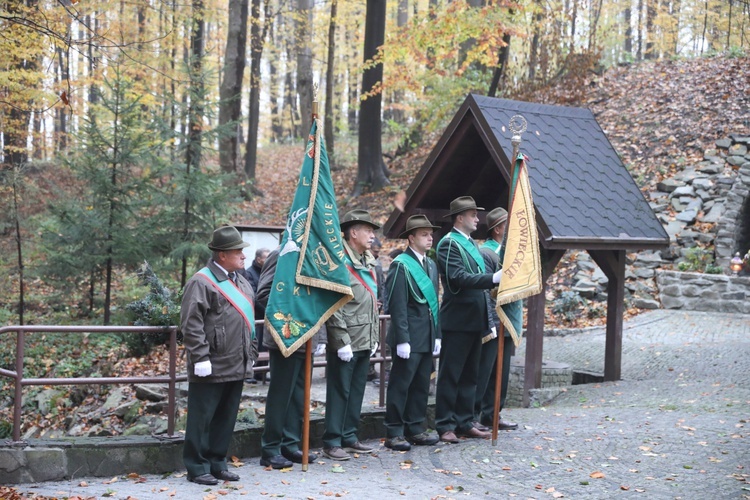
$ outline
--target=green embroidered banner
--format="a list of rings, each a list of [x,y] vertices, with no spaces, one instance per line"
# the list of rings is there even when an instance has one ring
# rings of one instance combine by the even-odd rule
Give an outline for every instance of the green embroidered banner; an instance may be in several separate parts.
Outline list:
[[[273,337],[283,355],[287,358],[313,336],[330,316],[344,304],[354,297],[349,284],[349,273],[344,261],[345,253],[341,236],[338,212],[328,159],[317,118],[312,125],[294,199],[287,220],[273,283],[266,311],[265,328]]]

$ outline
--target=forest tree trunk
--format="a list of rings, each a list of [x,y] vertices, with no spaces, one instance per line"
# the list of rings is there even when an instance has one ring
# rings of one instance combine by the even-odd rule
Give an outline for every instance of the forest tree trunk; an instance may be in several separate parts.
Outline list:
[[[362,77],[362,94],[368,97],[361,102],[359,121],[358,173],[356,182],[353,189],[352,195],[356,197],[366,191],[377,191],[390,184],[386,175],[386,169],[382,156],[382,126],[381,113],[382,93],[379,88],[382,84],[383,66],[382,62],[373,67],[366,69]],[[375,56],[378,48],[384,43],[386,12],[386,0],[367,0],[363,57],[366,62]]]

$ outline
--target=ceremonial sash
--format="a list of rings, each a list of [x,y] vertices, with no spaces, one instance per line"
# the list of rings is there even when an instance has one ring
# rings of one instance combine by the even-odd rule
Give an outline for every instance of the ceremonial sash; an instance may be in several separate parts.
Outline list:
[[[523,319],[523,300],[518,300],[503,304],[499,308],[495,308],[501,321],[508,331],[513,340],[517,348],[520,344],[520,336],[522,331]],[[503,248],[497,241],[490,239],[485,242],[481,247],[487,248],[499,255],[499,267],[502,267],[502,260],[504,256],[504,252]]]
[[[442,238],[439,244],[440,246],[447,239],[454,241],[458,244],[465,267],[468,272],[474,273],[471,268],[466,258],[467,253],[476,263],[481,273],[486,273],[484,260],[476,246],[467,238],[462,234],[456,231],[451,231]]]
[[[395,258],[393,262],[404,266],[408,288],[411,295],[415,301],[421,304],[427,303],[432,314],[432,321],[437,329],[438,319],[439,307],[437,294],[432,281],[428,275],[426,270],[418,261],[416,257],[402,253]],[[420,297],[412,287],[409,275],[414,281],[422,294]],[[428,259],[425,255],[424,259]]]
[[[231,279],[229,279],[219,282],[209,267],[205,267],[196,273],[206,280],[219,291],[236,310],[240,313],[251,332],[251,339],[255,337],[254,314],[254,306],[250,298],[245,295],[235,284]]]
[[[346,265],[349,271],[367,290],[372,295],[373,301],[373,305],[377,313],[377,277],[374,269],[356,269],[349,255],[346,255]]]
[[[485,242],[482,246],[482,248],[487,248],[499,255],[500,254],[501,246],[498,242],[493,239],[490,239],[485,241]]]

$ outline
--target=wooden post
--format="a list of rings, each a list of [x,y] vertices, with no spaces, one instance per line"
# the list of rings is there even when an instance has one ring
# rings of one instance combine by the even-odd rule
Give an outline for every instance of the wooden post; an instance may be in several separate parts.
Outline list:
[[[541,386],[544,325],[546,281],[543,275],[543,282],[542,293],[531,296],[527,299],[528,312],[527,317],[526,344],[524,379],[522,403],[522,407],[529,407],[530,403],[530,390]]]
[[[615,381],[621,379],[622,348],[622,334],[624,303],[625,250],[613,250],[611,251],[589,251],[592,257],[608,278],[607,297],[607,317],[605,350],[604,381]]]

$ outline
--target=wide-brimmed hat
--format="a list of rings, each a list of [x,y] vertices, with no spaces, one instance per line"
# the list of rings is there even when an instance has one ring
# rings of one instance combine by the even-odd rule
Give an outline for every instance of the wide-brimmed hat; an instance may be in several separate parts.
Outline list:
[[[486,217],[487,227],[487,234],[488,238],[493,228],[506,221],[508,217],[507,211],[501,207],[498,207],[489,212]]]
[[[240,249],[250,246],[250,243],[243,241],[241,234],[234,226],[227,226],[229,225],[220,227],[213,232],[212,240],[208,244],[209,249],[213,251],[224,251]]]
[[[453,200],[450,204],[450,212],[444,217],[448,217],[468,210],[474,209],[477,210],[485,210],[481,207],[477,207],[475,200],[470,196],[462,196]]]
[[[430,223],[429,219],[424,215],[420,214],[409,217],[406,223],[405,229],[399,236],[399,238],[405,238],[414,230],[424,228],[431,229],[435,230],[440,228],[440,226],[435,226]]]
[[[346,213],[340,221],[340,226],[342,230],[349,226],[356,224],[364,224],[369,225],[375,229],[379,229],[381,226],[373,221],[369,212],[361,209],[356,209]]]

